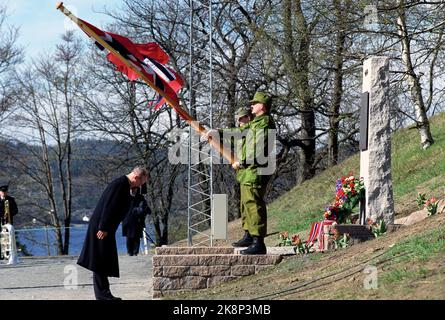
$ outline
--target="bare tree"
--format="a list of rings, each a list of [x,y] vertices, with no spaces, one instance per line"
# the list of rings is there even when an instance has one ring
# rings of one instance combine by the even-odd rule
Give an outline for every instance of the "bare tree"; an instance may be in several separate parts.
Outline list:
[[[13,83],[13,79],[9,76],[9,72],[17,65],[23,61],[23,49],[17,45],[17,41],[19,34],[19,30],[14,27],[6,25],[7,13],[6,6],[0,5],[0,120],[8,115],[6,112],[13,104],[15,97],[13,93],[14,84]]]
[[[370,51],[371,54],[379,54],[391,57],[391,80],[392,92],[397,96],[390,99],[399,105],[393,108],[400,114],[398,118],[399,125],[407,126],[414,122],[414,128],[418,129],[422,148],[426,149],[434,142],[429,125],[429,115],[439,108],[443,99],[443,68],[438,58],[443,54],[443,32],[445,25],[443,20],[445,4],[441,1],[408,1],[403,0],[395,2],[391,1],[383,1],[378,3],[378,9],[379,17],[377,30],[367,32],[377,39],[376,44]]]
[[[332,101],[330,105],[329,116],[330,121],[328,141],[328,157],[329,165],[334,165],[338,163],[339,149],[339,136],[340,108],[343,91],[343,78],[344,74],[343,67],[344,58],[343,54],[345,50],[346,34],[347,26],[345,22],[345,14],[348,10],[347,6],[351,4],[347,2],[343,3],[339,0],[334,0],[333,3],[335,15],[335,47],[333,73],[334,72]]]
[[[405,75],[414,105],[416,116],[416,127],[419,129],[421,144],[424,149],[428,148],[434,141],[431,132],[421,86],[418,75],[414,69],[414,66],[412,60],[411,36],[407,27],[406,18],[405,0],[400,0],[400,7],[398,11],[397,23],[401,46],[401,56],[405,69]]]
[[[63,43],[57,47],[55,54],[48,56],[42,57],[37,61],[25,67],[17,73],[18,89],[20,96],[13,120],[16,127],[21,127],[25,135],[19,136],[16,131],[14,139],[27,141],[26,152],[12,156],[17,163],[18,169],[36,183],[46,194],[47,207],[42,202],[34,203],[40,213],[49,214],[48,224],[54,227],[55,235],[59,254],[69,254],[70,228],[72,212],[72,150],[71,145],[76,124],[74,120],[75,109],[77,105],[77,93],[82,85],[81,75],[77,71],[76,67],[82,54],[81,45],[74,37],[72,32],[68,32],[62,37]],[[41,220],[47,222],[44,216]]]

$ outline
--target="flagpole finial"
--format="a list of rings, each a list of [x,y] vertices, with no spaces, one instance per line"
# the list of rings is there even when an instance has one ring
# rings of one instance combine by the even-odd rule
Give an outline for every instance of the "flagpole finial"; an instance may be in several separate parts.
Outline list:
[[[57,2],[56,7],[56,9],[59,9],[63,4],[63,2]]]

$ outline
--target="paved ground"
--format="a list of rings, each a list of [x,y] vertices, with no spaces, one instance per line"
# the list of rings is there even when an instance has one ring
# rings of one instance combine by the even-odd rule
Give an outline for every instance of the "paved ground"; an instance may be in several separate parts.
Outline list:
[[[81,267],[76,264],[77,256],[59,256],[57,257],[22,257],[19,264],[11,266],[5,264],[5,260],[0,260],[0,300],[89,300],[94,299],[92,280],[92,272]],[[119,255],[120,278],[109,278],[111,291],[114,295],[126,300],[148,300],[152,298],[152,255],[133,256]],[[78,285],[74,286],[76,278]]]

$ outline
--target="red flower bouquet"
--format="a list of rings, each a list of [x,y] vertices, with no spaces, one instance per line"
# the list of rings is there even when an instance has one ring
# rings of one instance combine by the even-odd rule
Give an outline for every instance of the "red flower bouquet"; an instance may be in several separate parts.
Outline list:
[[[363,179],[356,178],[351,172],[348,177],[342,177],[336,181],[336,196],[333,204],[326,207],[324,214],[325,219],[337,221],[339,223],[345,223],[350,216],[353,210],[359,202],[364,196],[364,184]]]

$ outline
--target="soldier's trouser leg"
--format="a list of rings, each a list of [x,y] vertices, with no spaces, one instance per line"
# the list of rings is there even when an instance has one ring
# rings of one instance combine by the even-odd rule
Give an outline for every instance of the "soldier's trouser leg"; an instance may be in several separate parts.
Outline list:
[[[264,200],[265,193],[266,189],[266,185],[260,187],[256,187],[245,185],[241,185],[241,201],[244,206],[246,214],[246,223],[249,232],[251,236],[256,236],[265,237],[267,233],[267,211],[266,204]]]
[[[248,225],[246,220],[247,210],[241,198],[240,201],[240,208],[241,218],[242,228],[244,231],[248,231]],[[240,187],[241,189],[241,186]]]
[[[248,230],[248,226],[246,218],[246,214],[247,214],[245,205],[241,200],[240,202],[240,209],[241,215],[242,229],[244,230],[244,234],[242,238],[241,239],[237,241],[232,243],[232,246],[237,247],[246,247],[253,243],[253,239]]]

